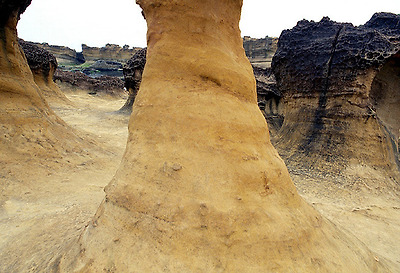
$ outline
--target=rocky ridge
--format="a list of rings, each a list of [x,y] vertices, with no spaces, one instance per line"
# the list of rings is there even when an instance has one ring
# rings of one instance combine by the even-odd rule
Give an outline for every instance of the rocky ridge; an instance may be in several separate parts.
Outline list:
[[[73,92],[78,91],[82,91],[87,92],[92,95],[100,94],[105,94],[115,96],[125,96],[126,92],[124,88],[124,81],[117,77],[107,76],[102,76],[94,78],[90,77],[83,73],[78,71],[73,72],[69,71],[57,70],[54,76],[54,81],[65,91],[71,91]]]
[[[76,50],[63,46],[54,45],[50,45],[47,43],[39,43],[29,42],[31,43],[41,48],[42,48],[55,56],[58,62],[59,63],[64,66],[67,65],[79,65],[84,63],[85,59],[82,53],[83,52],[77,52]]]

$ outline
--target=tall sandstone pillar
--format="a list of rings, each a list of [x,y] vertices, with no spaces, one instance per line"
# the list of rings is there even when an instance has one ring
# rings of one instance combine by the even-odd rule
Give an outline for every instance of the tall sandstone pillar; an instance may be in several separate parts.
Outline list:
[[[148,26],[148,55],[141,86],[135,101],[129,127],[129,137],[123,161],[114,178],[106,188],[106,196],[93,219],[76,243],[56,264],[59,271],[70,272],[312,272],[385,272],[384,266],[376,261],[367,248],[354,238],[341,232],[300,198],[290,178],[284,163],[270,143],[266,122],[257,106],[255,84],[251,66],[244,53],[238,25],[242,4],[242,0],[136,0],[144,12]]]

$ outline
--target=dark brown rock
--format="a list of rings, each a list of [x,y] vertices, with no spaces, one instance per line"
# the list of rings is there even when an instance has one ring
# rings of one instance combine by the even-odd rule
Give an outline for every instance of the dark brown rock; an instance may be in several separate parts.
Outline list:
[[[127,63],[123,68],[124,77],[125,81],[125,88],[129,91],[129,96],[126,102],[120,111],[129,114],[132,112],[132,107],[136,96],[140,86],[143,71],[145,66],[146,61],[146,57],[147,47],[136,52],[134,55]]]
[[[293,29],[283,31],[279,39],[277,51],[273,59],[272,68],[276,78],[278,87],[285,101],[285,121],[278,137],[277,145],[280,152],[292,165],[297,164],[303,168],[317,167],[339,173],[350,164],[367,164],[379,169],[394,170],[400,167],[398,156],[398,143],[400,124],[400,82],[399,64],[400,42],[400,16],[388,13],[377,13],[364,25],[355,28],[352,24],[335,22],[326,17],[319,22],[301,20]]]
[[[62,92],[58,86],[54,83],[53,78],[55,72],[57,68],[58,64],[55,56],[46,50],[36,45],[36,44],[19,39],[19,43],[23,50],[30,68],[34,77],[35,82],[41,90],[43,94],[49,102],[54,101],[60,101],[70,103],[70,102]]]
[[[13,1],[7,0],[0,0],[0,25],[4,25],[12,13],[17,13],[17,16],[19,20],[19,17],[26,9],[31,3],[32,0],[11,0]]]
[[[116,96],[122,96],[126,94],[126,92],[124,89],[124,81],[116,77],[106,76],[102,76],[97,78],[93,78],[88,76],[81,72],[77,72],[65,71],[58,69],[54,76],[54,80],[63,88],[73,90],[81,90],[88,91],[88,93],[93,95],[98,94],[106,94]]]
[[[26,42],[19,38],[19,43],[24,51],[26,57],[28,62],[28,64],[32,71],[39,71],[47,76],[49,75],[51,70],[55,71],[58,66],[57,60],[54,55],[30,42]]]

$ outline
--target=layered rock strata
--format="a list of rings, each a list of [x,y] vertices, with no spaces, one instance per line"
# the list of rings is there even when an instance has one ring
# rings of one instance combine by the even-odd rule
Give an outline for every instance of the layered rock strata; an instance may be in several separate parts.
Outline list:
[[[275,53],[277,49],[277,45],[278,39],[273,37],[267,37],[259,39],[250,37],[246,35],[243,39],[243,46],[245,50],[246,54],[250,61],[253,66],[264,69],[266,68],[270,68],[272,60],[272,58]]]
[[[64,272],[163,272],[383,272],[387,271],[359,241],[343,233],[323,218],[299,197],[282,160],[270,143],[266,121],[257,106],[256,86],[251,65],[245,56],[238,26],[242,2],[238,0],[139,0],[148,24],[148,43],[147,60],[140,89],[135,101],[129,127],[129,137],[125,154],[119,170],[106,189],[106,196],[92,221],[69,252],[58,261],[58,270]]]
[[[58,65],[57,61],[54,55],[32,43],[19,39],[18,41],[22,48],[27,59],[28,64],[31,70],[34,77],[35,82],[38,86],[47,100],[50,101],[56,101],[69,102],[69,101],[57,85],[53,82],[53,77]]]
[[[85,58],[82,52],[78,52],[75,50],[64,46],[50,45],[47,43],[32,43],[41,48],[42,48],[47,51],[54,55],[57,59],[58,63],[60,63],[60,65],[78,65],[84,63],[85,63]]]
[[[110,60],[122,62],[125,62],[131,58],[140,48],[130,48],[126,45],[122,47],[118,45],[112,44],[108,44],[104,47],[99,48],[97,47],[92,47],[85,45],[87,44],[82,44],[82,53],[86,61]]]
[[[377,13],[364,25],[357,27],[347,23],[337,23],[325,17],[319,22],[301,20],[293,29],[284,31],[279,39],[278,48],[273,60],[272,67],[277,81],[277,85],[284,98],[285,104],[285,120],[276,144],[282,155],[291,164],[300,168],[325,170],[330,173],[340,174],[350,166],[365,164],[373,168],[388,171],[392,177],[393,172],[397,173],[400,167],[399,160],[398,143],[400,124],[400,65],[400,16],[388,13]]]
[[[7,162],[13,162],[22,156],[29,157],[33,164],[39,156],[49,160],[55,157],[60,159],[68,152],[79,152],[81,139],[60,119],[53,112],[45,101],[41,91],[35,82],[22,49],[18,43],[16,26],[20,15],[30,3],[30,1],[11,1],[2,0],[0,4],[1,15],[0,34],[0,152],[0,161],[3,168],[8,168]]]
[[[125,83],[125,87],[129,93],[129,97],[124,105],[119,111],[126,113],[131,114],[133,104],[140,86],[142,78],[142,74],[146,63],[146,56],[147,48],[144,48],[135,53],[133,57],[126,64],[123,69]]]

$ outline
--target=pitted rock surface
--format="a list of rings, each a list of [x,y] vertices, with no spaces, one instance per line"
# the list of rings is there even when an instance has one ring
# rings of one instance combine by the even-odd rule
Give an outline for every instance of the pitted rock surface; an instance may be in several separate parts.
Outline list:
[[[277,86],[285,100],[285,120],[276,145],[283,157],[293,164],[299,164],[303,167],[328,168],[329,172],[340,173],[352,162],[366,163],[378,169],[399,169],[400,165],[398,152],[400,128],[400,94],[399,90],[400,82],[400,15],[388,13],[376,13],[366,24],[356,27],[348,23],[337,23],[325,17],[319,22],[303,20],[290,30],[283,31],[278,43],[278,49],[273,59],[272,68],[277,81]]]
[[[57,68],[58,64],[55,56],[46,50],[39,47],[32,43],[24,41],[23,39],[19,39],[18,41],[24,51],[26,57],[29,65],[32,71],[41,71],[46,74],[49,75],[51,69],[55,70]]]

